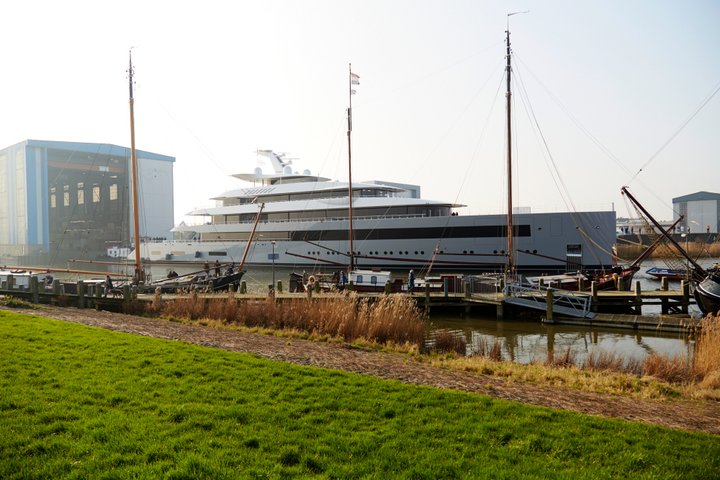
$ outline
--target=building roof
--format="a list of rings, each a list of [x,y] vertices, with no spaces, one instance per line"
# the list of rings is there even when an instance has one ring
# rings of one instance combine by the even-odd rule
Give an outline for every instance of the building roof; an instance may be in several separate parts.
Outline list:
[[[693,201],[718,200],[720,200],[720,193],[716,193],[704,191],[700,191],[698,192],[678,197],[672,199],[673,204],[677,203]]]
[[[60,141],[52,141],[27,139],[23,142],[19,142],[17,146],[24,144],[30,147],[39,147],[60,150],[82,152],[92,154],[114,155],[128,157],[130,156],[130,148],[111,144],[99,143],[72,142]],[[150,160],[158,160],[162,161],[175,162],[175,157],[168,156],[136,149],[136,154],[138,158],[142,158]]]

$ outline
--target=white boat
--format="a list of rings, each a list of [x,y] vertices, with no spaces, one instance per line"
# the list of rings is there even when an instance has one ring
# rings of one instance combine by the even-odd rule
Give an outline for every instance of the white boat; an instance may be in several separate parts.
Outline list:
[[[218,206],[194,210],[188,214],[202,219],[195,225],[182,224],[173,228],[176,238],[190,239],[141,243],[141,257],[153,263],[183,263],[201,264],[206,261],[237,262],[242,258],[261,203],[265,204],[246,263],[252,266],[286,266],[312,269],[319,267],[330,269],[347,266],[349,258],[348,225],[348,184],[313,175],[309,171],[295,172],[283,155],[269,150],[260,150],[257,154],[270,160],[273,170],[265,174],[260,167],[251,173],[241,173],[232,176],[249,183],[246,187],[227,191],[215,197]],[[434,269],[461,271],[502,271],[506,263],[507,234],[506,215],[458,215],[455,210],[463,205],[420,198],[420,187],[381,181],[353,182],[354,261],[359,269],[420,269],[432,263]],[[589,212],[525,213],[513,215],[516,270],[523,272],[564,272],[569,270],[609,268],[612,264],[611,248],[615,240],[615,211],[587,211]]]

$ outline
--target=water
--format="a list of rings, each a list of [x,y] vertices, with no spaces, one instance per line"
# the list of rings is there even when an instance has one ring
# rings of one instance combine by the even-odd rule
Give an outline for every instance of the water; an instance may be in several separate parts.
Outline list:
[[[491,345],[497,340],[501,343],[503,359],[524,363],[546,360],[549,351],[558,356],[571,349],[577,361],[582,362],[590,352],[599,351],[610,352],[621,356],[628,361],[633,360],[641,361],[647,356],[653,353],[670,356],[689,356],[694,350],[694,338],[685,334],[675,334],[615,329],[601,329],[578,326],[547,325],[539,322],[516,319],[497,320],[494,315],[478,313],[467,317],[460,313],[452,314],[445,313],[431,315],[431,330],[446,329],[466,339],[469,354],[478,351],[483,342]],[[250,292],[264,293],[273,282],[273,269],[250,267],[244,278]],[[662,261],[647,261],[635,277],[635,281],[639,281],[643,290],[658,289],[661,283],[643,272],[654,266],[665,266]],[[274,269],[275,280],[281,280],[287,291],[291,269],[278,267]],[[165,276],[169,266],[154,266],[151,273],[156,280]],[[645,314],[660,313],[660,306],[642,307]],[[177,272],[181,274],[193,271],[197,267],[178,267]],[[679,283],[671,281],[670,288],[678,288]]]

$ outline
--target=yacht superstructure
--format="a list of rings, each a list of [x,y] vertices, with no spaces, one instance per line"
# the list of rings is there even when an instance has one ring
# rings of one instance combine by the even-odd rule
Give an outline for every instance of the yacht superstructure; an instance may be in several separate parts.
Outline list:
[[[243,255],[261,204],[265,204],[246,263],[250,265],[268,265],[334,269],[347,266],[350,258],[348,224],[348,183],[312,175],[309,171],[293,172],[290,160],[270,150],[259,150],[258,154],[269,160],[273,168],[272,173],[264,173],[259,167],[252,173],[232,175],[251,184],[246,187],[228,191],[215,198],[218,206],[198,209],[188,214],[205,219],[200,225],[179,225],[173,230],[178,240],[142,244],[141,257],[154,263],[188,262],[201,264],[207,261],[238,262]],[[432,267],[437,270],[474,271],[502,271],[507,261],[507,216],[503,214],[491,215],[458,215],[454,210],[464,205],[420,198],[420,186],[374,181],[352,183],[354,264],[360,268],[404,269]],[[612,265],[611,249],[615,240],[615,212],[610,211],[514,214],[514,243],[516,270],[524,272],[564,272],[581,268],[587,270],[607,268]]]

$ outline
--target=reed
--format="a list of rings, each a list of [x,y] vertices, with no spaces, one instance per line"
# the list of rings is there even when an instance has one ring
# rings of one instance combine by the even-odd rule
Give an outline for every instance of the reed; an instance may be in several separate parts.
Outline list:
[[[682,384],[686,384],[691,382],[693,377],[691,362],[687,358],[678,356],[672,357],[653,353],[646,358],[643,364],[643,375],[651,376],[671,383]]]
[[[681,246],[686,249],[689,255],[694,258],[713,257],[713,258],[720,257],[720,242],[709,243],[699,242],[690,242],[686,245],[681,242]],[[617,254],[620,258],[629,259],[637,258],[643,252],[647,249],[648,245],[633,243],[620,242],[616,244]],[[659,248],[650,254],[649,258],[673,258],[679,255],[674,248]]]
[[[715,315],[709,315],[704,318],[702,324],[702,328],[696,342],[695,354],[693,358],[692,370],[696,377],[700,388],[709,389],[720,389],[720,314]]]
[[[611,371],[622,372],[626,371],[626,362],[622,354],[596,349],[589,352],[584,361],[582,368],[595,371]],[[637,370],[637,363],[634,363],[634,370]]]
[[[264,301],[238,301],[232,294],[225,298],[203,298],[192,296],[163,303],[155,313],[164,316],[193,320],[208,319],[217,320],[230,324],[279,330],[293,330],[315,335],[327,335],[351,342],[362,339],[381,344],[413,344],[421,347],[427,331],[425,315],[411,298],[401,295],[388,295],[374,301],[359,298],[355,295],[340,295],[304,302],[277,302],[270,298]]]
[[[577,364],[575,352],[569,347],[558,356],[554,355],[554,351],[548,351],[546,362],[545,362],[547,366],[551,366],[557,368],[567,368],[576,367]]]
[[[437,353],[455,353],[462,356],[466,355],[467,349],[467,343],[464,336],[458,334],[446,329],[442,329],[434,332],[431,339],[431,350]]]

